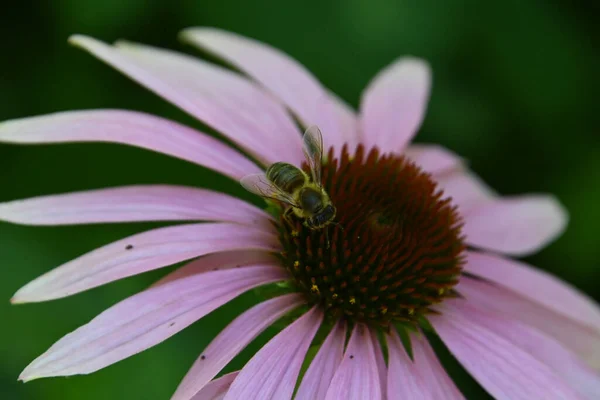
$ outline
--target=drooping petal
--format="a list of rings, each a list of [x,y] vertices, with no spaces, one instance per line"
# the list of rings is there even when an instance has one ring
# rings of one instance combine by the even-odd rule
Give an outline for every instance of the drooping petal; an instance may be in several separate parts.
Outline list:
[[[238,268],[250,265],[276,265],[279,261],[274,254],[266,251],[254,250],[234,250],[209,254],[201,257],[187,264],[168,274],[156,282],[152,286],[161,285],[179,279],[213,270],[222,270],[232,268]]]
[[[371,328],[371,339],[373,343],[373,346],[378,369],[378,375],[379,375],[381,391],[382,395],[382,399],[387,399],[387,380],[388,370],[383,353],[383,350],[380,343],[375,330]]]
[[[564,356],[562,352],[544,355],[540,361],[538,357],[545,352],[551,352],[561,347],[513,320],[496,316],[492,313],[482,312],[480,307],[472,307],[463,299],[445,301],[442,315],[431,317],[430,321],[448,348],[461,363],[491,395],[498,399],[525,400],[534,398],[545,399],[574,399],[579,398],[564,373],[567,366],[554,367],[546,363],[550,359]]]
[[[465,399],[457,388],[440,363],[433,350],[425,338],[419,334],[411,334],[411,340],[413,359],[410,359],[396,331],[393,328],[387,336],[387,340],[389,355],[389,364],[387,386],[389,395],[388,400],[403,399],[444,400]]]
[[[533,253],[537,251],[559,236],[565,229],[568,219],[568,213],[556,199],[547,195],[529,195],[509,198],[503,198],[493,202],[488,202],[472,209],[464,216],[465,222],[463,232],[466,236],[468,244],[481,248],[507,254],[521,256]]]
[[[121,110],[91,110],[62,112],[40,116],[0,122],[0,142],[27,144],[77,142],[111,142],[139,147],[176,157],[214,170],[237,180],[249,173],[261,172],[258,167],[238,152],[221,142],[205,134],[180,124],[144,113]]]
[[[158,344],[249,289],[268,283],[286,279],[286,272],[278,266],[257,266],[238,269],[209,272],[148,289],[121,302],[100,314],[89,323],[62,338],[47,351],[31,363],[21,374],[20,379],[26,381],[42,377],[57,376],[65,376],[91,373]]]
[[[563,347],[559,342],[524,324],[491,314],[485,315],[485,310],[478,310],[486,316],[478,322],[485,323],[487,327],[526,351],[539,360],[549,366],[574,389],[584,398],[592,400],[597,399],[600,394],[600,374],[593,371],[572,353]],[[476,304],[474,308],[479,308]]]
[[[241,315],[232,322],[211,342],[186,375],[171,400],[188,400],[201,390],[212,379],[243,349],[265,329],[278,319],[304,302],[303,297],[299,294],[290,294],[262,302]]]
[[[387,384],[388,400],[395,400],[414,399],[421,398],[425,400],[429,400],[430,398],[427,392],[427,386],[423,386],[422,380],[418,375],[413,362],[408,355],[395,329],[391,328],[389,333],[386,336],[388,351],[388,375]]]
[[[151,221],[173,221],[184,220],[232,222],[248,225],[255,225],[268,218],[268,214],[248,203],[232,196],[210,190],[179,186],[157,185],[139,185],[39,197],[0,203],[0,220],[27,225],[53,225]]]
[[[209,383],[199,392],[195,396],[190,399],[192,400],[222,400],[229,389],[230,386],[239,373],[239,371],[236,371],[225,375]]]
[[[412,335],[411,340],[415,370],[422,380],[422,388],[426,387],[431,396],[431,400],[444,399],[452,400],[457,399],[464,399],[464,397],[445,370],[425,337],[418,335]]]
[[[342,129],[328,94],[321,84],[306,68],[286,54],[279,50],[261,42],[229,32],[213,28],[191,28],[183,31],[180,36],[184,41],[201,48],[227,61],[259,82],[285,103],[299,118],[305,127],[316,125],[325,133],[327,144],[340,148],[348,139]]]
[[[494,201],[497,197],[496,193],[484,182],[480,178],[470,171],[464,168],[460,167],[459,168],[434,176],[439,188],[444,191],[444,197],[452,197],[452,204],[458,206],[460,215],[467,216],[472,209],[483,206],[490,202]]]
[[[571,285],[546,272],[521,262],[490,254],[471,251],[467,253],[467,261],[464,267],[465,271],[500,285],[514,292],[547,308],[577,321],[582,324],[594,327],[600,332],[600,306],[589,297]]]
[[[378,375],[378,367],[370,331],[366,325],[360,323],[355,326],[342,361],[337,370],[332,380],[326,396],[326,400],[336,400],[340,399],[353,400],[360,400],[365,399],[378,400],[382,399],[380,383],[380,379]]]
[[[380,72],[372,81],[363,94],[360,107],[361,119],[361,140],[368,148],[376,146],[383,152],[390,152],[402,153],[415,135],[420,126],[425,114],[431,83],[431,74],[429,66],[422,60],[410,57],[400,59]]]
[[[274,399],[281,400],[291,399],[305,355],[321,323],[323,316],[322,312],[316,308],[313,308],[295,321],[266,344],[244,367],[233,383],[225,398],[227,400],[245,399],[250,400]]]
[[[598,329],[556,311],[506,288],[483,281],[469,278],[465,276],[460,281],[456,288],[468,301],[479,305],[488,312],[494,312],[522,322],[559,341],[563,346],[576,354],[593,368],[600,370],[600,333]]]
[[[426,172],[430,173],[434,175],[446,172],[457,168],[464,164],[464,160],[458,155],[439,145],[423,144],[411,144],[404,150],[404,155],[413,161]]]
[[[336,324],[323,343],[316,356],[312,361],[303,378],[295,398],[295,400],[324,400],[332,379],[342,359],[346,336],[346,323],[340,320]]]
[[[86,50],[190,114],[222,133],[264,163],[268,164],[278,161],[284,161],[299,165],[302,158],[300,133],[283,107],[257,86],[235,73],[180,53],[130,43],[120,42],[116,47],[110,46],[89,37],[75,35],[70,38],[71,43]]]
[[[220,223],[206,223],[159,228],[128,237],[95,250],[65,264],[41,276],[24,286],[14,296],[11,302],[18,303],[43,301],[72,295],[112,281],[170,265],[209,253],[231,250],[252,249],[275,250],[277,246],[276,236],[258,229],[236,224]]]

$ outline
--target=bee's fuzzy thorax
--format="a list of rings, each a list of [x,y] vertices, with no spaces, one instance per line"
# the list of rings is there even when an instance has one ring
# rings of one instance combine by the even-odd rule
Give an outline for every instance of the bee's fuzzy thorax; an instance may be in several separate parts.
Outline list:
[[[366,153],[363,146],[359,146],[352,158],[347,149],[343,149],[341,158],[335,158],[331,149],[322,170],[324,187],[337,210],[335,222],[320,230],[309,229],[295,216],[289,222],[281,218],[280,239],[284,248],[282,258],[298,289],[305,292],[311,303],[320,304],[329,314],[335,316],[344,315],[351,320],[363,321],[377,325],[386,325],[391,321],[416,322],[421,315],[432,311],[431,307],[448,297],[456,295],[453,288],[462,269],[464,245],[461,233],[462,222],[450,199],[444,197],[430,176],[405,157],[397,155],[380,155],[376,148]]]

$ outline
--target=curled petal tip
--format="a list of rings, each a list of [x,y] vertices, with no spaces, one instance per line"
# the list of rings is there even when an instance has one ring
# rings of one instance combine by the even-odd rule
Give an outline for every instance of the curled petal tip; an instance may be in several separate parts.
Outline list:
[[[188,38],[193,30],[197,29],[198,28],[193,28],[189,27],[191,28],[186,28],[182,30],[177,34],[177,38],[180,42],[187,43],[188,39]]]
[[[67,40],[68,43],[74,46],[79,47],[81,46],[82,42],[87,40],[90,39],[89,37],[81,34],[74,34],[70,36],[69,36]]]
[[[538,246],[532,250],[528,251],[524,251],[520,254],[524,256],[534,253],[544,247],[558,239],[566,230],[569,222],[569,214],[565,206],[560,201],[558,198],[552,195],[542,195],[537,198],[539,203],[538,207],[545,212],[546,228],[545,235],[540,238]]]
[[[27,296],[19,295],[20,294],[15,294],[10,300],[10,304],[15,305],[20,305],[34,302],[38,302],[35,299],[27,298]]]
[[[42,378],[45,376],[39,374],[33,373],[30,371],[31,363],[29,366],[24,369],[21,373],[18,378],[18,381],[25,383],[38,379]]]
[[[27,295],[23,295],[23,290],[24,286],[18,290],[13,295],[10,299],[10,303],[14,305],[27,303],[30,301],[27,299]]]
[[[24,293],[23,289],[24,289],[28,286],[26,285],[18,290],[11,298],[10,301],[11,304],[15,305],[28,303],[32,301],[33,300],[29,299],[27,293]]]
[[[553,207],[557,216],[558,224],[557,222],[558,228],[557,227],[558,234],[563,233],[566,228],[569,222],[570,217],[568,212],[566,208],[560,200],[553,196],[550,199],[551,206]]]

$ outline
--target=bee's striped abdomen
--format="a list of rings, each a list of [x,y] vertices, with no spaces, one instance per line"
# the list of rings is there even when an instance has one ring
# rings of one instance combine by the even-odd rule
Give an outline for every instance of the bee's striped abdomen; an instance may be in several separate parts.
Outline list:
[[[306,180],[306,175],[296,167],[290,164],[283,162],[277,162],[268,167],[266,174],[268,179],[283,191],[290,194],[304,185]]]

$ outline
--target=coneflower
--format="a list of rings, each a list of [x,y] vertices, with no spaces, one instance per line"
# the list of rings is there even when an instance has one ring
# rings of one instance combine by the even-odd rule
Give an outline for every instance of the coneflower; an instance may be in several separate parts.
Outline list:
[[[567,224],[567,213],[550,195],[498,196],[470,171],[460,157],[436,145],[409,145],[422,121],[430,89],[430,71],[425,61],[403,57],[376,76],[362,97],[358,114],[329,92],[305,69],[283,53],[253,40],[222,31],[202,28],[186,30],[181,38],[224,59],[245,75],[167,50],[121,42],[111,46],[88,37],[74,36],[70,40],[226,136],[250,157],[192,128],[146,114],[122,110],[72,111],[0,123],[0,143],[112,142],[137,146],[187,160],[237,180],[281,161],[304,168],[300,125],[318,125],[324,134],[323,185],[337,209],[336,222],[322,229],[307,229],[298,218],[287,224],[281,207],[269,207],[269,213],[228,195],[204,189],[163,185],[140,185],[19,200],[0,204],[0,220],[29,225],[52,225],[144,221],[209,221],[154,229],[106,245],[50,271],[17,291],[13,303],[37,302],[69,296],[112,281],[193,259],[149,288],[113,306],[83,326],[61,339],[23,370],[21,380],[91,373],[156,345],[246,291],[270,285],[269,296],[233,320],[199,356],[172,399],[455,399],[464,398],[440,364],[427,340],[437,334],[453,355],[493,397],[500,399],[600,399],[600,310],[589,298],[560,280],[506,256],[530,255],[557,237]],[[277,321],[288,325],[253,356],[240,371],[218,377],[222,369],[261,332]],[[300,371],[311,345],[319,348],[300,380]]]

